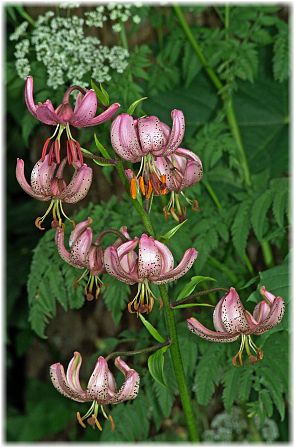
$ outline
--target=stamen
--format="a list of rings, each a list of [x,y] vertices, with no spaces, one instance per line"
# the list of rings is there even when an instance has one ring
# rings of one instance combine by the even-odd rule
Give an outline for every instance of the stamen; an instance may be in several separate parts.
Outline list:
[[[102,431],[102,428],[95,414],[93,414],[92,417],[93,418],[96,425],[99,430]]]
[[[111,431],[114,432],[115,430],[115,423],[111,415],[109,413],[108,420],[110,421],[111,427]]]
[[[130,182],[130,191],[132,199],[136,199],[137,195],[136,179],[134,178],[132,178]]]
[[[38,229],[42,230],[46,230],[41,225],[47,215],[48,215],[55,203],[55,201],[56,200],[52,199],[50,204],[44,215],[41,217],[37,217],[35,220],[35,225]]]
[[[80,415],[80,412],[77,411],[76,416],[77,420],[81,426],[85,429],[86,429],[86,426],[83,421]]]
[[[144,181],[142,176],[140,176],[139,179],[139,185],[142,195],[145,196],[145,186]]]
[[[149,179],[147,189],[146,196],[147,200],[148,198],[149,200],[152,193],[153,189],[152,184],[150,179]]]

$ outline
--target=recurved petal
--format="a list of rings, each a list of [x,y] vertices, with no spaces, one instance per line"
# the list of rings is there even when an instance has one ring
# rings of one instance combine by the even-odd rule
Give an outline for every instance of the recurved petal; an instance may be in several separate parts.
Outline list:
[[[188,329],[202,338],[208,340],[212,342],[232,342],[238,339],[239,338],[239,334],[232,334],[225,332],[213,331],[209,329],[204,326],[196,319],[192,317],[188,319],[187,318]]]
[[[189,248],[185,253],[182,259],[178,265],[172,270],[171,271],[164,274],[162,274],[156,277],[150,277],[150,279],[153,283],[158,284],[162,284],[170,282],[176,280],[186,274],[188,271],[192,266],[196,259],[198,255],[198,253],[196,249],[192,248]]]
[[[164,274],[173,270],[174,266],[174,258],[169,248],[164,244],[157,240],[154,240],[154,243],[160,255],[161,261],[161,274]]]
[[[89,120],[87,124],[84,126],[86,127],[98,125],[112,118],[112,117],[120,107],[120,105],[119,103],[115,103],[110,106],[110,107],[100,114],[93,118]]]
[[[168,142],[167,143],[165,151],[162,155],[166,156],[172,154],[180,145],[184,136],[185,128],[185,121],[184,116],[182,111],[175,109],[171,112],[171,118],[172,116],[173,123],[171,131]]]
[[[230,289],[229,293],[224,297],[222,305],[221,313],[221,317],[225,330],[231,334],[242,333],[250,331],[250,326],[247,319],[245,315],[245,309],[234,287]]]
[[[50,374],[51,380],[54,386],[60,393],[66,397],[74,400],[80,402],[84,402],[91,401],[87,397],[86,392],[80,393],[70,387],[66,379],[64,368],[61,363],[57,363],[50,366]]]
[[[34,101],[33,94],[33,78],[32,76],[28,76],[26,80],[25,87],[25,99],[26,105],[28,109],[33,116],[36,116],[36,111],[37,107]]]
[[[265,286],[262,286],[260,289],[260,291],[261,295],[265,297],[271,304],[273,303],[276,297],[276,296],[266,290]]]
[[[28,183],[25,176],[24,171],[24,161],[21,159],[17,159],[16,172],[16,177],[19,184],[25,192],[34,198],[43,201],[47,201],[52,197],[48,196],[44,196],[44,195],[40,193],[36,193]]]
[[[137,162],[141,160],[143,153],[141,150],[137,135],[133,118],[127,114],[120,114],[113,122],[111,128],[111,139],[112,145],[117,154],[122,158],[129,161],[133,162]]]
[[[165,146],[166,140],[164,133],[162,129],[160,120],[156,116],[151,116],[146,118],[142,118],[138,120],[138,132],[142,150],[145,155],[150,152],[156,155],[159,155]]]
[[[139,241],[138,267],[138,274],[140,279],[151,278],[156,278],[160,275],[162,266],[161,261],[161,257],[158,249],[155,244],[155,240],[151,237],[149,237],[143,233]]]
[[[60,197],[60,199],[67,203],[75,203],[83,199],[87,194],[91,185],[92,179],[92,169],[85,164],[83,164],[81,168],[77,169],[75,173],[72,178],[71,182],[69,184],[63,192]]]
[[[273,304],[272,304],[270,312],[267,318],[259,324],[255,330],[254,334],[260,334],[265,332],[269,330],[280,323],[283,317],[285,309],[285,305],[284,300],[280,297],[276,297],[274,300]]]
[[[92,229],[88,227],[77,239],[71,248],[70,256],[72,264],[74,264],[83,267],[87,267],[87,262],[89,250],[91,246],[92,240]]]
[[[133,271],[135,271],[137,275],[137,261],[138,257],[135,251],[134,250],[136,247],[138,243],[138,239],[136,236],[136,238],[132,240],[122,244],[118,246],[117,252],[120,262],[120,264],[122,268],[126,273],[131,274],[135,272]]]
[[[108,391],[109,387],[108,382],[108,371],[109,373],[108,365],[105,359],[101,355],[97,361],[96,365],[87,385],[87,392],[88,396],[94,400],[96,400],[100,403],[104,403],[108,398]]]
[[[74,267],[81,268],[81,266],[79,265],[73,264],[72,260],[71,259],[69,251],[66,248],[64,244],[64,229],[60,227],[57,227],[55,237],[55,241],[57,246],[58,252],[62,259],[68,263],[74,266]]]
[[[124,375],[125,376],[125,380],[122,386],[112,399],[112,403],[117,403],[122,402],[127,400],[131,400],[135,399],[138,393],[139,389],[140,378],[137,372],[129,367],[119,356],[115,360],[115,364]]]
[[[72,126],[79,127],[83,127],[87,126],[89,122],[95,115],[97,108],[97,100],[96,93],[91,88],[84,96],[82,100],[78,99],[78,107],[76,104],[74,112],[72,116],[69,121]]]
[[[93,221],[92,218],[88,217],[88,219],[81,222],[76,225],[74,229],[71,233],[69,239],[69,247],[71,248],[72,246],[85,230],[89,227],[90,227]]]
[[[225,296],[223,296],[218,302],[214,310],[213,315],[213,322],[215,329],[219,332],[226,332],[226,330],[223,324],[222,317],[222,307],[223,301]]]
[[[260,323],[265,320],[268,316],[270,312],[271,308],[269,304],[264,300],[260,301],[255,307],[253,311],[253,316],[257,323]]]
[[[52,106],[51,102],[48,101],[48,103],[46,102],[36,107],[36,116],[39,120],[45,124],[52,125],[56,125],[60,123],[60,120],[57,114],[54,110],[53,111],[51,106]]]
[[[85,394],[85,392],[81,387],[79,379],[80,368],[82,363],[82,358],[79,352],[74,352],[74,355],[69,364],[67,370],[66,375],[66,379],[68,384],[70,388],[77,392],[80,396],[81,395]]]
[[[136,272],[132,273],[127,273],[122,267],[120,263],[116,248],[113,246],[109,246],[104,252],[104,262],[105,268],[108,273],[124,283],[131,284],[137,283],[139,280]]]
[[[49,157],[50,156],[46,155],[44,161],[40,160],[34,165],[31,175],[31,183],[33,191],[37,194],[40,194],[44,196],[53,196],[53,192],[51,186],[52,179],[53,179],[56,167],[56,163],[52,162],[49,166]]]

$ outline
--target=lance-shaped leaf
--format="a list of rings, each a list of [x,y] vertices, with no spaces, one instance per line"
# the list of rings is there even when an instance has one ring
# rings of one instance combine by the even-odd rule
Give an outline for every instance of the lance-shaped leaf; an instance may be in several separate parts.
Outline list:
[[[100,88],[98,88],[98,87],[92,79],[91,82],[91,86],[95,92],[98,98],[103,105],[104,106],[108,106],[109,104],[109,96],[105,89],[103,87],[101,83],[100,84]]]
[[[127,111],[127,114],[132,115],[133,115],[134,112],[137,106],[146,99],[149,97],[144,97],[142,98],[141,98],[133,102],[129,107]]]
[[[186,222],[188,220],[186,220],[181,223],[177,225],[170,230],[159,238],[162,241],[169,241],[176,233]]]
[[[150,373],[155,380],[162,385],[162,386],[167,387],[166,380],[164,373],[164,354],[166,351],[168,347],[166,346],[161,348],[151,355],[149,356],[148,361],[148,368]]]
[[[191,279],[183,288],[179,294],[176,300],[177,301],[181,300],[192,294],[198,284],[204,281],[217,281],[213,278],[204,276],[195,276],[191,278]]]
[[[101,143],[98,139],[95,133],[94,135],[95,143],[98,150],[99,150],[103,157],[105,157],[107,159],[111,159],[111,157],[107,150],[106,149]]]
[[[161,343],[165,342],[165,340],[159,333],[154,326],[143,317],[139,312],[139,316],[142,322],[148,331],[154,339]]]

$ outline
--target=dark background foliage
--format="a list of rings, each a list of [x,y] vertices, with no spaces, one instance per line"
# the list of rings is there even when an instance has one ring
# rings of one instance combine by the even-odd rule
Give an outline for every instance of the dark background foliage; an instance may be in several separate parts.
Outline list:
[[[120,101],[124,112],[135,99],[148,96],[136,113],[156,115],[169,124],[171,108],[183,109],[186,120],[185,147],[197,153],[204,164],[204,179],[187,193],[199,202],[199,212],[187,211],[188,221],[168,244],[178,261],[186,248],[193,246],[199,250],[199,257],[190,273],[170,288],[170,297],[175,297],[193,274],[214,277],[216,282],[203,287],[235,287],[251,311],[258,299],[258,286],[264,285],[276,295],[281,295],[288,303],[288,146],[288,8],[279,6],[231,6],[229,28],[225,27],[225,6],[192,6],[183,8],[192,31],[208,60],[222,81],[225,89],[233,98],[237,119],[250,168],[252,184],[250,188],[245,187],[236,142],[226,119],[223,104],[186,38],[171,7],[145,6],[136,10],[142,23],[125,23],[130,55],[128,68],[122,74],[114,73],[110,82],[104,84],[112,101]],[[72,284],[80,272],[62,262],[55,248],[53,231],[39,232],[34,226],[34,218],[42,213],[44,204],[31,199],[21,189],[15,179],[16,156],[25,159],[26,173],[40,157],[42,145],[49,131],[30,116],[25,106],[23,97],[24,81],[18,77],[15,67],[14,44],[8,37],[23,20],[34,20],[51,7],[8,5],[6,9],[7,165],[7,304],[6,308],[7,376],[7,441],[186,441],[188,436],[168,352],[165,359],[166,388],[154,381],[147,370],[147,354],[127,359],[141,374],[141,391],[136,401],[113,407],[112,415],[116,423],[116,432],[112,433],[106,422],[102,433],[78,427],[74,415],[80,407],[59,395],[49,381],[48,366],[56,361],[67,363],[75,350],[80,351],[84,360],[81,376],[86,380],[98,354],[106,355],[112,351],[147,347],[154,343],[137,318],[127,312],[126,305],[134,290],[107,276],[100,298],[95,302],[84,302],[82,288],[73,289]],[[186,331],[185,318],[194,315],[207,325],[211,326],[211,311],[176,311],[184,365],[203,440],[288,441],[288,311],[281,325],[257,339],[257,344],[263,348],[264,358],[261,363],[235,368],[229,362],[238,349],[238,344],[213,344],[200,339]],[[126,225],[133,236],[144,232],[140,220],[130,206],[116,172],[108,167],[102,168],[94,165],[94,181],[87,199],[67,209],[77,222],[91,215],[94,219],[94,234],[105,227]],[[30,55],[31,73],[34,77],[37,101],[43,101],[48,97],[58,105],[65,87],[52,90],[47,85],[45,68],[32,51]],[[164,221],[161,199],[155,198],[152,219],[159,233],[163,234],[176,224],[172,220]],[[120,35],[115,35],[108,21],[102,30],[94,30],[107,45],[126,44]],[[92,129],[79,131],[79,142],[96,153]],[[148,319],[165,335],[162,312],[156,304]],[[94,129],[100,140],[110,150],[109,123]],[[85,7],[58,13],[82,16]],[[220,295],[210,294],[209,301],[215,305]]]

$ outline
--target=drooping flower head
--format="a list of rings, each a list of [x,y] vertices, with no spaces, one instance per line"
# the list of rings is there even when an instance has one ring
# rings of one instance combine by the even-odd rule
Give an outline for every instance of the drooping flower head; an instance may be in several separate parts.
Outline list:
[[[123,373],[125,380],[122,386],[118,389],[113,375],[109,369],[106,359],[101,356],[98,359],[93,372],[91,375],[86,389],[83,389],[80,384],[79,374],[82,362],[82,358],[79,352],[74,352],[74,355],[69,364],[66,373],[62,364],[58,363],[51,365],[50,372],[51,380],[55,388],[64,396],[78,402],[92,402],[91,406],[83,417],[77,411],[77,420],[83,428],[86,428],[85,421],[94,428],[102,429],[97,417],[99,406],[105,418],[109,420],[114,430],[114,423],[111,415],[107,413],[105,407],[109,405],[119,404],[125,401],[135,399],[138,393],[140,380],[138,373],[132,369],[118,356],[115,360],[115,366]]]
[[[63,174],[66,161],[65,157],[59,166],[55,162],[49,163],[49,156],[46,154],[44,160],[40,159],[33,168],[31,175],[31,186],[27,181],[24,172],[24,161],[21,159],[17,159],[16,172],[16,177],[18,182],[24,191],[32,197],[41,201],[51,201],[47,210],[43,216],[35,219],[35,224],[39,229],[44,230],[42,223],[52,209],[53,219],[62,225],[62,216],[69,220],[63,209],[62,203],[75,203],[83,199],[87,194],[91,185],[92,179],[92,169],[85,164],[74,164],[75,171],[70,182],[66,185]]]
[[[66,146],[68,162],[70,164],[79,162],[83,164],[83,157],[79,142],[73,138],[70,129],[70,125],[77,128],[81,128],[98,125],[110,119],[121,105],[118,103],[114,103],[102,113],[96,116],[97,104],[97,98],[94,90],[88,90],[78,86],[72,86],[65,92],[62,103],[55,109],[49,99],[43,103],[35,104],[33,94],[33,79],[31,75],[26,79],[25,92],[25,101],[28,109],[32,115],[43,123],[48,125],[57,126],[52,136],[47,139],[43,147],[42,156],[43,161],[50,145],[48,162],[50,166],[53,162],[60,163],[60,141],[63,131],[66,130],[67,140]],[[79,91],[76,101],[75,106],[73,111],[70,101],[70,94],[75,90]]]
[[[183,190],[193,185],[201,180],[203,173],[202,163],[198,156],[191,151],[179,147],[176,151],[169,156],[163,157],[157,157],[155,161],[157,167],[162,176],[165,176],[167,189],[171,192],[171,197],[168,205],[164,209],[165,216],[167,216],[171,213],[175,220],[182,222],[185,218],[186,208],[181,206],[181,197],[183,197],[188,204],[192,206],[193,209],[197,209],[196,201],[191,201],[183,192]]]
[[[139,240],[137,237],[132,240],[122,244],[117,247],[113,246],[108,247],[104,253],[104,262],[106,271],[111,275],[123,282],[131,285],[138,283],[138,291],[134,299],[128,305],[129,312],[143,313],[152,311],[154,300],[153,294],[149,286],[150,282],[156,284],[164,284],[175,280],[183,276],[192,266],[198,255],[197,251],[193,248],[188,249],[184,255],[178,266],[174,267],[174,259],[172,253],[166,245],[143,233]],[[134,250],[138,247],[138,251]]]
[[[133,163],[142,162],[136,177],[134,175],[130,181],[131,196],[135,199],[137,191],[141,191],[142,195],[149,199],[152,193],[159,194],[166,194],[167,192],[165,175],[162,175],[155,164],[155,158],[160,156],[165,157],[171,155],[180,145],[184,135],[185,127],[184,115],[182,111],[174,109],[171,113],[173,122],[172,129],[156,117],[152,116],[136,119],[127,114],[122,114],[117,117],[112,124],[111,131],[111,139],[112,145],[117,154],[122,158]]]
[[[212,331],[204,326],[196,319],[192,317],[187,320],[189,329],[194,333],[203,338],[215,342],[232,342],[236,340],[241,336],[241,345],[237,354],[233,357],[232,361],[234,365],[243,365],[242,355],[245,348],[251,364],[260,360],[263,358],[263,351],[253,343],[250,335],[259,335],[269,330],[278,324],[281,320],[283,316],[285,306],[284,301],[281,297],[275,296],[262,287],[260,291],[264,299],[256,305],[252,314],[245,309],[235,289],[231,287],[229,292],[220,299],[214,310],[213,319],[213,323],[216,331]]]
[[[72,266],[79,269],[84,269],[82,276],[78,279],[76,283],[86,277],[88,277],[87,283],[85,289],[85,293],[86,299],[90,301],[99,296],[100,290],[103,284],[99,276],[105,272],[104,261],[103,257],[104,251],[101,243],[102,235],[106,235],[106,232],[102,232],[96,239],[93,239],[93,232],[91,227],[93,220],[90,218],[77,224],[72,232],[71,232],[69,240],[69,252],[64,243],[64,227],[59,225],[56,229],[56,234],[55,239],[59,253],[63,260],[70,264]],[[108,233],[117,233],[122,236],[113,244],[116,246],[129,239],[130,239],[126,227],[121,227],[121,232],[117,232],[114,230],[109,230]]]

